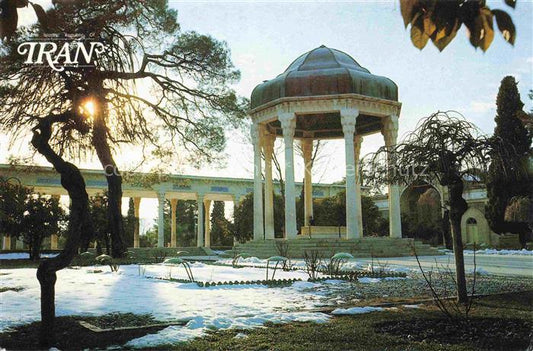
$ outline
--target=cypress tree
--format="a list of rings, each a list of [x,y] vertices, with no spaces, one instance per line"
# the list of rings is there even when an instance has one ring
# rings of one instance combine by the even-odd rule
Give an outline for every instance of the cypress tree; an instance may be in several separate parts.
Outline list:
[[[499,234],[507,232],[518,233],[523,245],[528,228],[526,223],[512,222],[506,222],[504,218],[505,210],[511,199],[516,196],[530,196],[532,189],[530,180],[527,171],[527,164],[531,151],[531,137],[520,119],[521,115],[525,113],[522,109],[524,105],[521,100],[515,79],[511,76],[507,76],[502,80],[497,98],[497,113],[495,119],[496,125],[493,138],[499,138],[510,151],[506,153],[513,156],[503,160],[495,152],[491,156],[491,163],[489,169],[487,181],[487,195],[489,200],[486,206],[485,215],[492,230]],[[512,172],[503,172],[499,166],[501,163],[511,167]]]

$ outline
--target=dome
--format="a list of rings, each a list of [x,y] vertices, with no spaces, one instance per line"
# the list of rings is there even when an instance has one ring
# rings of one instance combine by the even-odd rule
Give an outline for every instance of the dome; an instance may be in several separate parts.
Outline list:
[[[296,97],[347,94],[356,94],[394,101],[398,101],[398,89],[396,84],[388,78],[371,74],[367,69],[362,67],[350,56],[344,52],[323,46],[323,45],[300,56],[281,74],[275,78],[264,82],[255,87],[251,95],[251,108],[253,109],[262,105],[280,98],[289,97]]]

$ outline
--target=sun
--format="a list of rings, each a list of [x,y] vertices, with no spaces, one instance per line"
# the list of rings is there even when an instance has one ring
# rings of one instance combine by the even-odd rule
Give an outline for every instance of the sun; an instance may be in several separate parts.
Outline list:
[[[80,108],[80,113],[87,116],[88,117],[93,118],[96,112],[96,104],[93,99],[89,98],[88,98],[80,105],[79,110]]]

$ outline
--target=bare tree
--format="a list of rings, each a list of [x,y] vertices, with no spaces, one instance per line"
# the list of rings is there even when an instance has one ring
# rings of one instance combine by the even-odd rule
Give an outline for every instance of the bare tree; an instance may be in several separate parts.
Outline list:
[[[440,185],[447,188],[449,212],[449,220],[452,234],[456,268],[456,277],[458,296],[458,301],[466,304],[468,300],[466,286],[461,228],[461,219],[468,207],[463,195],[465,179],[473,180],[470,174],[471,169],[485,170],[489,161],[488,154],[489,150],[496,152],[505,152],[500,142],[495,139],[489,139],[481,135],[477,128],[455,112],[438,112],[422,120],[414,131],[407,135],[402,142],[391,148],[382,147],[377,152],[366,157],[363,161],[363,170],[367,179],[377,185],[386,184],[401,184],[408,185],[422,177],[438,181]]]

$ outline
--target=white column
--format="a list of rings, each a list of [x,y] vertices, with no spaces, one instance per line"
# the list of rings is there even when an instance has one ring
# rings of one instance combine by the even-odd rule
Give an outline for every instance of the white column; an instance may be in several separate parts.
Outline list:
[[[205,226],[205,247],[210,247],[211,241],[211,204],[212,200],[204,200],[205,217],[204,219],[205,223],[204,228]]]
[[[263,198],[261,166],[261,132],[260,127],[257,123],[253,123],[251,127],[251,134],[254,150],[254,212],[253,210],[254,225],[253,240],[264,240],[263,214]]]
[[[276,136],[269,134],[265,134],[263,147],[265,158],[265,197],[264,201],[265,225],[265,239],[275,239],[274,219],[273,196],[272,162],[272,157],[274,146]]]
[[[389,236],[395,238],[402,238],[401,223],[400,200],[400,187],[395,184],[390,184],[388,187],[389,215]],[[394,115],[390,115],[390,116],[383,118],[383,124],[382,131],[385,141],[385,146],[388,148],[395,146],[397,142],[398,126],[398,116]],[[395,161],[390,156],[387,160],[389,170],[392,165],[390,163]]]
[[[134,213],[135,218],[134,235],[134,248],[136,248],[140,247],[140,242],[139,238],[140,230],[140,206],[141,198],[139,197],[135,197],[134,199],[133,197]]]
[[[294,168],[294,152],[293,147],[294,135],[296,124],[296,117],[294,113],[284,112],[278,112],[278,119],[280,120],[283,131],[285,150],[285,212],[285,239],[294,239],[297,237],[296,214],[295,197],[296,193],[295,189]]]
[[[359,162],[361,146],[363,139],[362,135],[355,135],[354,140],[354,150],[355,168],[356,174],[355,172],[356,182],[355,186],[356,196],[356,203],[357,221],[359,229],[360,236],[364,236],[363,227],[362,213],[361,192],[361,182],[359,166]]]
[[[355,239],[361,237],[357,218],[356,180],[355,173],[356,175],[354,148],[354,137],[356,121],[359,114],[358,109],[341,109],[340,113],[341,117],[341,122],[343,130],[345,143],[346,181],[346,239]]]
[[[176,213],[177,203],[178,199],[171,199],[171,247],[177,247],[177,243],[176,224],[177,226],[176,219]]]
[[[312,185],[312,165],[313,139],[307,138],[301,140],[301,144],[304,162],[305,171],[304,180],[304,226],[310,226],[310,218],[313,217],[313,208]]]
[[[158,208],[159,212],[158,217],[158,247],[165,247],[164,236],[164,211],[165,197],[165,193],[163,192],[159,192],[158,195]]]
[[[203,247],[204,245],[204,198],[203,194],[198,194],[197,201],[197,208],[198,212],[197,221],[197,247]]]
[[[3,238],[3,242],[2,249],[8,251],[12,250],[11,249],[11,237],[4,234]]]

